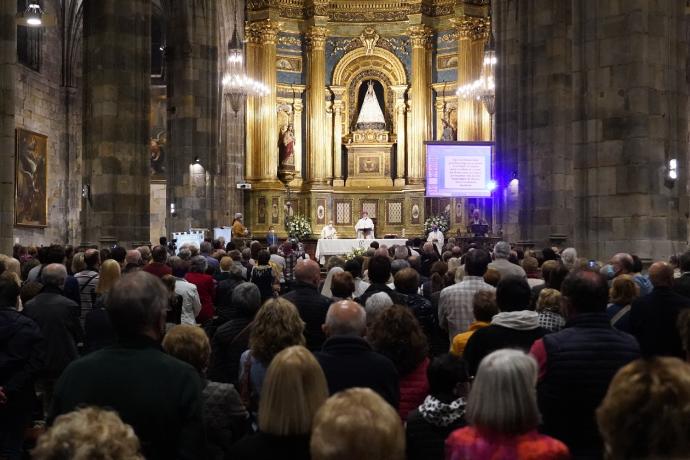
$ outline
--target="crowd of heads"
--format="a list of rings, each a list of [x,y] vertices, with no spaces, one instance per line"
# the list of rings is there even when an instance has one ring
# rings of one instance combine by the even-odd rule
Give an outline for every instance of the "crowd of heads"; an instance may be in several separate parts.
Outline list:
[[[352,388],[329,395],[330,382],[314,350],[308,349],[307,329],[312,318],[303,304],[282,297],[294,289],[309,289],[310,295],[329,298],[320,326],[324,337],[360,340],[391,363],[401,381],[412,375],[424,378],[425,397],[449,405],[462,400],[462,423],[481,432],[517,437],[538,429],[542,421],[537,389],[543,377],[540,354],[518,345],[486,350],[474,367],[466,354],[478,347],[479,327],[525,327],[513,323],[533,318],[544,331],[539,340],[572,326],[578,318],[607,314],[606,327],[635,335],[621,320],[652,294],[675,290],[690,271],[690,252],[648,264],[635,255],[616,253],[607,262],[582,258],[574,248],[521,249],[502,241],[489,248],[449,240],[443,248],[417,240],[389,247],[374,241],[364,254],[330,258],[323,268],[295,241],[267,247],[256,240],[244,248],[214,240],[182,247],[174,254],[166,244],[127,250],[119,246],[107,249],[64,247],[58,244],[37,248],[16,245],[12,256],[0,256],[0,306],[20,310],[44,291],[67,292],[70,278],[90,271],[99,273],[93,296],[102,300],[110,326],[119,340],[144,336],[162,343],[163,350],[205,376],[212,362],[221,304],[229,306],[229,318],[245,318],[245,341],[251,357],[264,366],[259,403],[246,409],[260,432],[282,437],[307,436],[312,459],[403,459],[406,454],[405,416],[371,388]],[[642,357],[612,371],[606,393],[596,405],[596,423],[607,454],[612,458],[673,458],[690,452],[690,366],[681,360],[690,356],[690,299],[673,317],[674,333],[688,355],[663,356],[642,351]],[[34,458],[143,458],[135,429],[105,407],[88,407],[58,416],[33,449]],[[196,324],[170,324],[171,301],[189,273],[210,279],[214,297],[232,279],[227,299],[211,298],[211,317]],[[477,326],[452,335],[442,318],[446,309],[461,308]],[[267,297],[254,276],[256,267],[271,267],[274,291]],[[465,353],[454,348],[461,334]],[[466,300],[458,301],[455,292],[468,293]],[[165,267],[158,276],[151,272],[155,266]],[[201,298],[202,282],[194,281]],[[421,409],[428,399],[414,402]]]

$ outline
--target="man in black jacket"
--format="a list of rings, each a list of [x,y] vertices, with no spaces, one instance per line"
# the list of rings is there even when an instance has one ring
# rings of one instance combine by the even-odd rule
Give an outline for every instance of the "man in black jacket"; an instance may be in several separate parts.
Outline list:
[[[41,279],[43,287],[40,293],[25,305],[23,313],[37,323],[40,328],[44,339],[41,343],[41,347],[44,358],[42,368],[38,376],[37,386],[43,395],[44,409],[48,410],[52,399],[53,387],[57,379],[68,365],[79,356],[77,345],[83,341],[84,336],[79,319],[80,309],[79,305],[73,301],[63,296],[63,290],[67,276],[66,266],[59,264],[49,264],[42,270]]]
[[[666,262],[656,262],[649,268],[649,277],[654,287],[652,293],[634,300],[631,306],[630,315],[631,332],[639,343],[642,354],[646,356],[674,356],[684,360],[685,355],[682,348],[680,337],[676,324],[679,312],[683,309],[690,307],[690,299],[673,291],[673,269]]]
[[[690,251],[687,251],[681,255],[679,259],[679,267],[681,272],[681,276],[673,281],[673,289],[675,292],[688,298],[690,298]]]
[[[621,367],[639,357],[639,347],[633,336],[612,328],[606,313],[608,298],[607,280],[601,274],[588,271],[577,271],[569,274],[562,285],[562,303],[567,320],[565,328],[558,332],[546,335],[532,346],[531,353],[539,363],[538,401],[543,420],[542,432],[565,442],[574,458],[602,458],[602,445],[595,419],[595,411],[601,402],[614,375]]]
[[[327,379],[330,395],[354,387],[365,387],[374,390],[397,410],[399,401],[399,376],[393,363],[386,357],[373,351],[371,347],[363,337],[366,331],[366,313],[363,307],[353,301],[345,300],[330,305],[323,329],[328,338],[323,345],[322,351],[315,353]]]
[[[316,261],[301,258],[297,263],[294,270],[295,284],[293,290],[281,297],[291,302],[296,306],[302,319],[305,323],[304,335],[306,340],[306,347],[312,351],[318,351],[326,338],[322,329],[331,300],[327,297],[320,294],[317,289],[320,281],[320,267]]]
[[[106,307],[118,339],[117,345],[94,352],[72,363],[63,373],[56,385],[54,400],[47,422],[52,423],[57,416],[69,412],[82,405],[92,405],[109,408],[116,411],[124,422],[132,426],[141,443],[144,456],[148,459],[197,459],[205,449],[205,441],[202,417],[201,380],[196,370],[191,366],[164,353],[159,344],[164,329],[169,295],[163,283],[153,275],[139,271],[122,277],[109,292]]]
[[[531,291],[525,278],[517,276],[509,276],[501,279],[496,290],[496,301],[500,311],[492,320],[488,327],[478,330],[468,340],[463,356],[467,362],[471,376],[475,375],[482,359],[493,351],[504,348],[519,348],[527,352],[535,341],[543,336],[546,331],[538,325],[538,313],[529,309]]]
[[[7,273],[0,276],[0,345],[0,390],[4,396],[0,397],[0,458],[20,458],[25,429],[30,421],[35,400],[34,387],[34,379],[42,364],[42,355],[40,347],[42,337],[39,326],[32,320],[16,310],[17,301],[20,291],[18,279]]]
[[[368,269],[368,277],[371,284],[365,291],[356,301],[361,305],[366,305],[366,301],[370,296],[379,292],[384,292],[397,304],[405,304],[404,298],[387,285],[391,277],[391,262],[389,257],[382,255],[376,255],[369,260]]]

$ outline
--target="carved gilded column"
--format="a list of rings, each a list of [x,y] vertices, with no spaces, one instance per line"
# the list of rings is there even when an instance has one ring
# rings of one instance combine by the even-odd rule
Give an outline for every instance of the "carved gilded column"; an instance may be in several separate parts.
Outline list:
[[[325,159],[326,149],[324,145],[326,124],[325,113],[325,42],[328,30],[324,27],[313,26],[305,36],[306,40],[308,67],[307,86],[308,90],[307,99],[307,181],[313,184],[327,184],[326,163]]]
[[[490,23],[487,18],[478,18],[477,25],[474,30],[472,38],[471,49],[474,79],[478,78],[482,75],[485,45],[489,37]],[[483,103],[479,101],[475,101],[474,107],[475,111],[475,138],[478,140],[491,140],[491,122],[490,117]]]
[[[293,102],[293,108],[294,112],[293,125],[295,136],[294,152],[295,160],[295,181],[302,182],[302,146],[303,142],[302,137],[302,116],[303,106],[301,98],[294,97]]]
[[[327,183],[332,183],[333,175],[333,162],[334,164],[332,145],[333,147],[333,102],[327,98],[325,101],[326,113],[325,118],[326,122],[325,131],[325,138],[323,143],[325,148],[324,156],[325,168],[325,175]]]
[[[458,86],[469,84],[476,80],[481,73],[483,58],[483,46],[485,38],[488,33],[488,19],[481,17],[463,16],[455,21],[458,37]],[[480,140],[484,138],[481,130],[483,114],[483,107],[480,101],[459,97],[458,101],[457,140]]]
[[[424,142],[427,138],[427,121],[429,93],[428,83],[429,79],[427,61],[427,55],[430,33],[430,29],[422,24],[408,28],[412,48],[411,111],[411,130],[410,134],[407,163],[407,184],[423,184],[425,167],[424,160]]]
[[[246,135],[245,150],[246,154],[245,167],[245,178],[249,181],[254,181],[258,179],[259,175],[255,163],[259,161],[258,145],[259,135],[258,124],[259,116],[260,98],[254,97],[248,97],[246,100]],[[249,24],[245,29],[246,51],[246,71],[248,76],[255,79],[260,78],[261,68],[261,35],[258,28],[253,24]]]
[[[394,183],[395,186],[405,186],[405,156],[407,129],[406,128],[406,117],[407,105],[405,99],[405,93],[408,87],[407,85],[397,85],[391,87],[395,95],[395,103],[394,108],[395,118],[396,144],[396,167]]]
[[[343,103],[342,96],[347,88],[340,86],[331,86],[330,89],[334,96],[333,105],[333,143],[332,147],[333,151],[333,166],[334,170],[333,175],[333,186],[344,186],[344,183],[342,171],[342,146],[343,124],[342,115]]]

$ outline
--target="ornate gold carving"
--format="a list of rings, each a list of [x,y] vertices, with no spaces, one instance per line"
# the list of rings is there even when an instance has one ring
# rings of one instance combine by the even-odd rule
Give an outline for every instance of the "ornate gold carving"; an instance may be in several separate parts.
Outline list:
[[[325,43],[328,31],[325,27],[313,26],[305,36],[305,40],[307,48],[311,50],[323,50],[325,47]]]
[[[359,37],[360,40],[365,49],[365,55],[372,55],[377,44],[381,36],[376,32],[374,28],[370,27],[366,27]]]
[[[278,55],[276,58],[276,70],[284,72],[297,73],[302,73],[302,61],[301,57],[293,56],[282,55]]]
[[[245,29],[245,35],[247,42],[261,44],[270,44],[272,45],[276,43],[276,39],[283,23],[268,19],[266,20],[249,23]]]
[[[301,47],[302,43],[301,39],[297,36],[280,34],[277,39],[277,43],[281,45],[295,47]]]
[[[379,42],[379,46],[392,52],[397,52],[403,55],[409,55],[408,48],[409,44],[409,40],[405,39],[401,39],[392,37],[390,38],[382,38]]]
[[[424,25],[416,25],[409,27],[408,32],[410,37],[410,41],[413,48],[424,48],[429,45],[429,41],[431,34],[431,29]]]
[[[487,38],[490,31],[490,19],[485,17],[464,16],[453,20],[455,24],[459,39],[477,40]]]
[[[367,130],[361,130],[353,132],[353,143],[389,143],[389,132],[384,130],[377,130],[369,129]]]

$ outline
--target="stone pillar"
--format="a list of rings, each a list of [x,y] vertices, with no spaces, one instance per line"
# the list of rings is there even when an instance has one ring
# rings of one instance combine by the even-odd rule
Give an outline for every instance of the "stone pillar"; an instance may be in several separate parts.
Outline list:
[[[84,147],[85,171],[84,184],[90,188],[90,196],[83,201],[82,222],[82,241],[97,243],[114,240],[124,245],[146,242],[150,239],[149,184],[149,154],[148,149],[150,105],[150,36],[151,2],[146,0],[132,0],[125,9],[117,0],[84,1],[83,25]]]
[[[324,145],[326,124],[325,115],[325,42],[327,31],[326,27],[313,26],[305,36],[308,53],[307,90],[307,181],[313,184],[327,184],[327,178],[325,156],[328,149]]]
[[[219,209],[216,198],[224,193],[222,189],[224,181],[218,154],[219,141],[220,79],[218,56],[218,26],[208,27],[216,22],[218,3],[212,0],[199,0],[194,2],[171,2],[168,27],[168,47],[166,51],[168,75],[168,173],[167,202],[175,204],[176,215],[170,215],[165,227],[172,232],[186,231],[193,227],[211,229],[218,224],[227,222],[226,213],[234,210]]]
[[[15,173],[15,74],[17,50],[15,17],[16,13],[16,2],[5,1],[0,3],[0,162],[1,166],[0,171],[0,253],[12,255],[14,223]]]
[[[407,133],[406,124],[406,116],[407,105],[405,99],[405,93],[408,87],[407,85],[397,85],[391,87],[395,95],[395,103],[394,107],[395,115],[396,147],[396,167],[394,183],[395,186],[405,186],[405,160],[406,138]]]
[[[340,86],[331,86],[330,89],[334,96],[333,103],[333,161],[334,168],[333,179],[333,186],[344,186],[342,170],[342,130],[343,124],[342,115],[343,103],[342,96],[347,88]]]
[[[407,184],[414,185],[424,183],[425,160],[424,142],[428,139],[428,127],[429,81],[427,55],[429,43],[430,29],[422,24],[408,28],[412,46],[411,93],[411,128],[408,160],[407,165]]]

